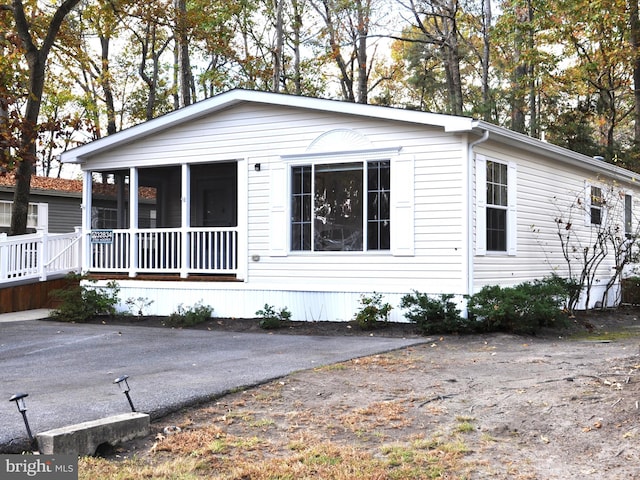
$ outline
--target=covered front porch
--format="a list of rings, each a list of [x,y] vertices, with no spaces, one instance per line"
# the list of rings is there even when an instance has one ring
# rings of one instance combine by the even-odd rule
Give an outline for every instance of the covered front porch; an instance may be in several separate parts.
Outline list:
[[[125,170],[85,171],[83,207],[84,211],[83,230],[85,245],[83,263],[83,270],[88,273],[102,273],[123,274],[133,277],[143,274],[174,275],[184,278],[194,275],[221,275],[237,277],[241,270],[239,253],[244,245],[244,234],[240,234],[238,219],[238,193],[239,161],[154,167],[138,167]]]

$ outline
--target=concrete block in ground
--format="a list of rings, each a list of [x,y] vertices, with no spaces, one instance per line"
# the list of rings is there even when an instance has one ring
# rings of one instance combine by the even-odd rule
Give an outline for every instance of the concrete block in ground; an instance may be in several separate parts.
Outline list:
[[[36,434],[41,453],[45,454],[72,455],[95,455],[97,448],[102,445],[107,444],[113,446],[119,443],[148,435],[150,431],[150,418],[148,414],[132,412],[59,428]]]

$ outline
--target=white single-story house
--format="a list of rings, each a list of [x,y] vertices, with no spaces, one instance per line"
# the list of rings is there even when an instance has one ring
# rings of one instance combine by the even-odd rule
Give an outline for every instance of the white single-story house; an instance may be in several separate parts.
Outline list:
[[[609,212],[608,222],[615,216],[627,234],[638,225],[633,216],[640,192],[634,172],[476,119],[256,91],[233,90],[63,153],[62,161],[79,164],[84,174],[83,202],[84,271],[99,278],[98,286],[113,278],[120,285],[120,297],[153,301],[146,314],[169,315],[180,304],[186,307],[200,302],[212,306],[217,317],[253,317],[266,303],[277,308],[288,307],[294,320],[351,320],[360,306],[360,296],[378,293],[395,307],[390,318],[401,322],[400,297],[415,290],[432,295],[453,294],[460,299],[490,284],[510,285],[568,271],[558,231],[566,227],[587,244],[611,205],[601,200],[609,186],[625,199],[623,209]],[[112,222],[108,228],[97,228],[94,205],[99,193],[104,206],[106,192],[111,192]],[[611,255],[600,265],[594,288],[608,279],[614,262]],[[577,219],[575,208],[584,209]]]

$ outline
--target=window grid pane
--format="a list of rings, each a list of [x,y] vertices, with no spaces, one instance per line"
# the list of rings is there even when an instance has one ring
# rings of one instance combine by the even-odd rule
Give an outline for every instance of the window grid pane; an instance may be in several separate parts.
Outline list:
[[[486,215],[486,243],[488,251],[506,252],[507,248],[507,217],[508,197],[507,172],[509,167],[505,164],[491,161],[487,161],[487,169],[486,200],[487,204]]]
[[[624,200],[625,200],[624,211],[625,235],[631,235],[633,230],[632,219],[632,195],[625,195]]]
[[[367,250],[386,250],[390,249],[390,161],[376,161],[368,163],[368,191]]]
[[[314,251],[353,251],[362,250],[363,240],[363,207],[362,202],[363,166],[361,162],[336,164],[318,165],[314,167]]]
[[[602,191],[600,187],[591,186],[590,192],[591,196],[591,204],[590,208],[591,224],[596,225],[600,225],[602,222],[602,206],[603,202],[602,195]]]
[[[292,195],[291,218],[291,249],[295,251],[300,250],[311,250],[311,207],[312,203],[311,184],[311,166],[302,166],[292,168]]]
[[[507,246],[506,243],[506,210],[503,209],[487,208],[487,250],[492,251],[506,251]]]

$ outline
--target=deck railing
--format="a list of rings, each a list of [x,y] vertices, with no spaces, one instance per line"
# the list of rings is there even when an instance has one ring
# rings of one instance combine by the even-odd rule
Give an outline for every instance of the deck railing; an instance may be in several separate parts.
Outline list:
[[[238,235],[237,228],[199,228],[185,229],[171,228],[140,229],[136,230],[122,229],[111,230],[105,242],[104,236],[100,236],[100,242],[90,243],[89,272],[128,272],[131,277],[139,273],[178,273],[185,276],[190,273],[207,274],[220,273],[233,274],[238,272],[237,251]]]
[[[53,234],[40,231],[34,234],[30,234],[10,237],[5,234],[0,234],[0,284],[31,280],[45,280],[50,277],[62,275],[72,272],[80,272],[81,265],[80,261],[81,237],[80,229],[78,227],[74,233]]]

